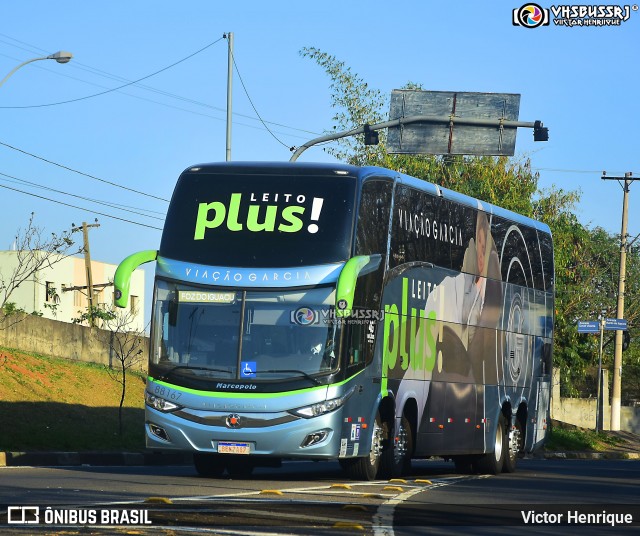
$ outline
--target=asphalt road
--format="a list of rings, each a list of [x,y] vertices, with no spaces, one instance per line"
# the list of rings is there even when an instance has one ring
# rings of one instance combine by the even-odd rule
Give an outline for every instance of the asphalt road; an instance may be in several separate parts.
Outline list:
[[[398,534],[511,534],[515,532],[554,534],[618,534],[622,531],[637,531],[640,524],[640,460],[519,460],[518,472],[495,477],[455,475],[452,464],[435,461],[415,462],[412,475],[400,481],[352,482],[344,479],[337,463],[286,462],[280,469],[258,469],[250,479],[209,479],[198,477],[190,466],[154,467],[0,467],[0,534],[125,534],[135,528],[136,534],[223,534],[227,535],[288,534]]]

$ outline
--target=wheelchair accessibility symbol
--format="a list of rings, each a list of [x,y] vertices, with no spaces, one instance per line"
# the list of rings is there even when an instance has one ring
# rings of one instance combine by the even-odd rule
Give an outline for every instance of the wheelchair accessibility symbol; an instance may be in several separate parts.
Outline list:
[[[241,361],[241,378],[256,378],[256,362],[247,362]]]

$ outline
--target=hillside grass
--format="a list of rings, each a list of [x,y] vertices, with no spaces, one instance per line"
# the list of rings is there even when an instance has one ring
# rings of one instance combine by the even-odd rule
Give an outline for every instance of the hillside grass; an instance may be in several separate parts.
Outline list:
[[[145,376],[136,372],[128,372],[126,396],[123,408],[123,434],[119,435],[118,412],[122,386],[110,376],[105,366],[31,354],[0,347],[0,451],[53,451],[124,450],[135,451],[144,449],[144,400]]]
[[[613,447],[623,446],[625,442],[624,440],[607,431],[599,432],[592,430],[581,428],[571,425],[556,423],[552,428],[545,443],[545,449],[548,451],[603,452],[609,450]]]

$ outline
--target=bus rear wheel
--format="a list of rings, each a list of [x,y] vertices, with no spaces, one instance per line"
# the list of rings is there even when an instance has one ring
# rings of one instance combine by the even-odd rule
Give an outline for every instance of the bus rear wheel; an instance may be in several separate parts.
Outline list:
[[[475,468],[479,474],[489,474],[496,475],[502,472],[507,454],[508,448],[508,440],[507,423],[506,418],[503,413],[500,413],[497,424],[493,447],[491,451],[480,456],[475,463]]]
[[[508,435],[506,443],[507,445],[507,450],[502,471],[509,473],[515,472],[516,468],[517,459],[522,448],[523,441],[522,426],[520,421],[517,418],[515,425],[511,429]]]
[[[384,445],[378,477],[381,478],[392,478],[407,474],[411,471],[411,458],[413,451],[413,435],[411,426],[407,417],[403,415],[400,422],[399,427],[395,434],[389,433]]]
[[[197,472],[200,476],[212,478],[220,478],[224,472],[225,466],[224,462],[218,454],[206,453],[197,452],[193,454],[194,465]]]

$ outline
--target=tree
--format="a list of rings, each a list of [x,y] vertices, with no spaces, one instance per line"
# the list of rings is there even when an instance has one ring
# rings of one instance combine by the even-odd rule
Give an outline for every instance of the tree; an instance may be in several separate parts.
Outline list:
[[[382,121],[382,109],[385,103],[384,98],[379,90],[373,89],[348,67],[336,58],[313,47],[305,47],[300,52],[302,56],[312,59],[325,70],[331,80],[330,84],[332,105],[337,110],[332,119],[334,123],[333,130],[338,131],[348,130],[367,124],[374,124]],[[338,149],[328,148],[327,152],[338,159],[356,165],[365,165],[380,159],[383,154],[384,142],[379,146],[365,146],[363,136],[341,139]],[[381,132],[381,143],[386,139],[385,133]]]
[[[327,152],[340,160],[356,165],[378,165],[405,173],[540,220],[550,225],[554,238],[556,277],[556,304],[554,350],[554,366],[561,368],[563,395],[575,395],[585,387],[585,374],[597,364],[596,338],[577,335],[577,319],[595,319],[604,308],[612,316],[617,292],[617,267],[613,260],[619,258],[619,237],[610,235],[601,229],[591,230],[576,219],[575,208],[580,199],[580,192],[554,188],[544,191],[538,191],[538,174],[532,171],[529,159],[525,158],[413,155],[392,155],[386,153],[386,133],[379,130],[379,146],[366,146],[362,135],[337,140],[338,148],[326,148]],[[384,111],[388,106],[380,91],[372,88],[343,62],[316,48],[311,47],[300,50],[301,55],[314,61],[330,76],[331,102],[335,110],[332,131],[344,131],[383,121]],[[638,318],[640,303],[640,249],[632,247],[627,258],[626,318]],[[636,396],[640,397],[640,358],[632,337],[631,349],[624,354],[632,373],[627,379],[629,388],[636,386]],[[410,81],[403,89],[422,89],[420,84]]]
[[[32,279],[43,267],[51,267],[67,257],[83,252],[83,247],[76,247],[72,238],[73,228],[46,236],[43,229],[34,224],[34,213],[31,213],[26,229],[18,229],[14,243],[17,261],[14,268],[5,274],[0,266],[0,312],[5,313],[0,316],[0,330],[19,321],[23,317],[14,313],[25,312],[16,306],[11,300],[12,295],[25,282]]]
[[[104,320],[104,326],[110,333],[109,339],[110,353],[115,363],[111,363],[107,370],[110,376],[121,385],[121,393],[118,413],[119,433],[121,437],[123,432],[122,412],[126,395],[127,379],[127,372],[132,368],[140,363],[143,357],[145,340],[144,330],[131,329],[135,319],[130,310],[119,311],[110,311],[111,315]]]
[[[72,319],[72,324],[83,324],[86,322],[88,326],[96,326],[100,321],[100,325],[103,326],[110,321],[116,320],[116,313],[111,309],[106,308],[100,305],[96,306],[89,306],[83,311],[78,311],[79,316]]]

